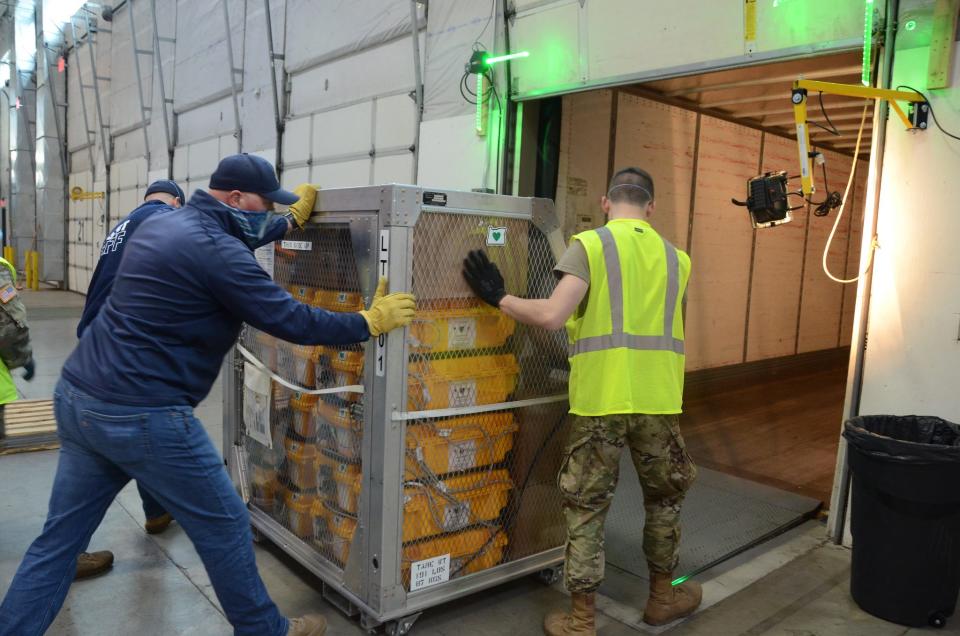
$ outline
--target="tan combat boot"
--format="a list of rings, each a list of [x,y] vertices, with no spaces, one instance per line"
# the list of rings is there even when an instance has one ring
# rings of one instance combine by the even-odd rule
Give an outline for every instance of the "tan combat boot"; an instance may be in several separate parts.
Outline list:
[[[569,614],[564,612],[555,612],[548,614],[544,621],[544,633],[548,636],[596,636],[595,621],[595,593],[573,593],[571,596],[572,610]]]
[[[663,625],[692,614],[700,604],[702,597],[702,589],[700,584],[693,581],[688,581],[676,586],[672,585],[673,574],[659,574],[651,572],[650,594],[643,619],[647,624],[656,626]]]
[[[78,558],[75,576],[75,580],[83,579],[92,577],[107,571],[112,567],[114,560],[114,556],[112,552],[108,551],[99,551],[92,553],[81,553]]]
[[[327,621],[322,615],[316,614],[311,614],[289,620],[289,628],[286,636],[324,636],[327,628]]]

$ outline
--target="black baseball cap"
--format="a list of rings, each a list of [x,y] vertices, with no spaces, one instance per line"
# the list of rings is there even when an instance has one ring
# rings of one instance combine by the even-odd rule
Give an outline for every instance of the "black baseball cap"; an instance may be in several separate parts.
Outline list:
[[[213,189],[229,191],[235,190],[255,193],[269,200],[282,205],[291,205],[300,199],[297,195],[281,188],[273,166],[270,162],[256,155],[244,153],[229,156],[222,159],[210,179],[209,187]]]
[[[171,180],[157,180],[150,184],[146,190],[145,197],[155,193],[166,193],[172,196],[179,198],[181,205],[186,202],[185,194],[175,181]]]

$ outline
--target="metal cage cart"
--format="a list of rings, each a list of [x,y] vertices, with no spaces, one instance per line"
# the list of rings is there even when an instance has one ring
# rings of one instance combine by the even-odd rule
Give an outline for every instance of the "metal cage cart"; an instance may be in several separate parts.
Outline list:
[[[254,528],[322,579],[325,596],[371,631],[385,625],[387,633],[405,634],[425,608],[531,573],[555,574],[565,536],[555,478],[559,468],[568,371],[565,337],[521,325],[478,300],[462,280],[460,263],[470,249],[484,249],[502,271],[511,294],[545,298],[557,283],[551,269],[564,246],[552,201],[390,185],[321,191],[311,224],[257,254],[274,279],[302,302],[334,311],[356,311],[369,304],[379,276],[388,276],[390,290],[410,290],[417,296],[417,316],[409,327],[362,345],[296,346],[247,326],[224,375],[224,452],[232,478],[248,504]]]

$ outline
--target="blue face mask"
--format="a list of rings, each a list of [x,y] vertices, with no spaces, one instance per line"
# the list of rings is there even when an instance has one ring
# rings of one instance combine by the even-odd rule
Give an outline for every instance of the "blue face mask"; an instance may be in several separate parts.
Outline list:
[[[252,249],[259,247],[266,231],[276,214],[271,211],[243,211],[230,207],[231,214],[240,227],[243,234],[242,240]]]

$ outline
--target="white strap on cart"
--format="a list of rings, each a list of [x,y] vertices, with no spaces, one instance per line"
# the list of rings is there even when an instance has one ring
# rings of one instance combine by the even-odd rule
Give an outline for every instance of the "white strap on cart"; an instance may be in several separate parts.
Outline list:
[[[559,395],[493,404],[441,409],[403,412],[393,411],[392,421],[406,421],[477,414],[560,402],[568,399],[568,395],[564,393]]]
[[[318,395],[344,393],[364,393],[365,389],[362,385],[350,385],[338,387],[319,389],[310,389],[297,385],[286,380],[271,370],[249,351],[238,343],[235,348],[254,366],[280,384],[294,391],[309,395]]]

